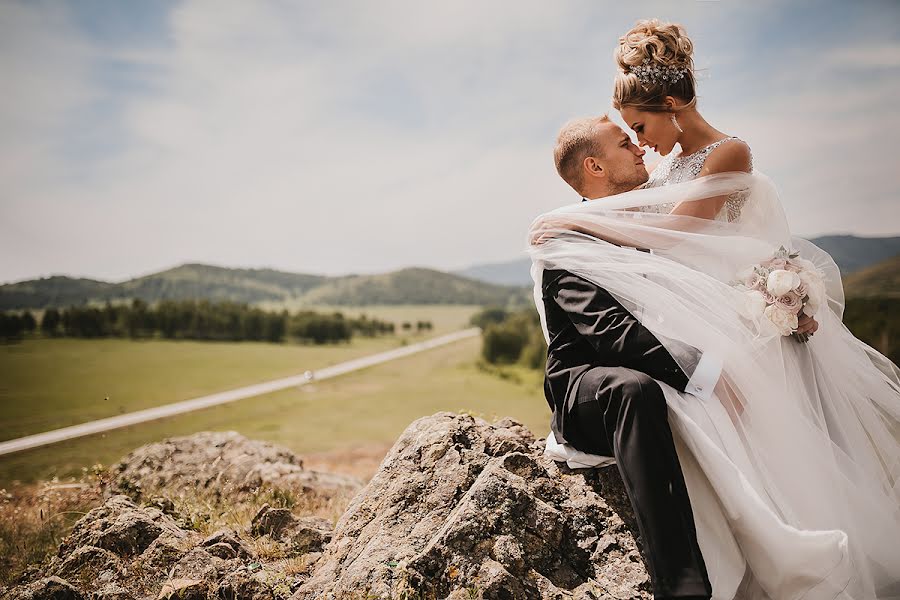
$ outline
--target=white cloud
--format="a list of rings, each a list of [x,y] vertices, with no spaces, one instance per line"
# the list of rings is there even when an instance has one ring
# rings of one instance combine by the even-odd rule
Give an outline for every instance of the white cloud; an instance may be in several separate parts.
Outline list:
[[[48,20],[30,4],[17,4],[6,22],[28,35],[8,42],[2,58],[23,86],[18,105],[2,106],[1,120],[19,125],[3,153],[17,151],[20,168],[8,169],[4,181],[0,252],[16,258],[1,267],[0,279],[9,280],[59,272],[118,280],[189,261],[324,273],[373,272],[414,265],[454,268],[513,256],[523,248],[525,230],[536,213],[579,198],[556,177],[550,154],[555,129],[571,115],[604,113],[614,70],[610,52],[617,35],[650,9],[617,8],[596,12],[592,3],[560,5],[538,2],[424,4],[394,0],[377,4],[183,2],[169,14],[166,35],[156,47],[100,46],[74,31],[62,13]],[[877,86],[826,94],[825,109],[813,84],[803,94],[781,86],[738,106],[715,100],[716,82],[711,82],[708,118],[752,142],[759,166],[775,164],[789,191],[811,189],[830,168],[811,157],[836,155],[835,138],[850,144],[868,143],[882,129],[864,124],[864,113],[852,114],[854,105],[895,91],[885,78]],[[115,110],[83,125],[100,128],[117,140],[116,151],[81,158],[56,151],[62,127],[72,127],[71,109],[107,97],[110,91],[90,75],[100,57],[142,74],[144,86],[115,96]],[[832,186],[802,232],[829,231],[849,221]],[[687,10],[700,43],[728,19],[721,6]],[[877,176],[884,157],[868,162],[848,150],[848,180]],[[897,226],[880,213],[854,223],[859,232]],[[50,94],[27,78],[38,55],[44,86],[55,81]],[[717,61],[715,48],[707,48],[703,60]],[[731,53],[728,65],[739,64],[741,54]],[[59,171],[67,177],[41,177]],[[831,138],[822,123],[834,126]],[[883,180],[876,189],[892,190]],[[875,153],[887,156],[885,143]]]
[[[736,107],[723,107],[722,119],[740,127],[753,149],[756,166],[773,177],[779,186],[789,219],[796,233],[809,236],[824,233],[855,233],[865,235],[896,235],[900,226],[896,205],[900,195],[900,172],[897,168],[895,141],[900,135],[900,108],[888,99],[900,95],[900,81],[896,77],[860,76],[848,77],[846,69],[831,60],[799,70],[792,65],[800,64],[797,57],[787,56],[783,65],[769,73],[769,93]],[[852,53],[845,48],[835,48],[832,55],[843,56]]]
[[[825,62],[831,66],[859,70],[865,70],[885,68],[900,68],[900,43],[886,41],[882,41],[876,44],[869,44],[852,47],[843,47],[834,49],[825,56]]]
[[[0,132],[0,194],[5,195],[4,208],[11,192],[7,185],[12,178],[31,181],[53,175],[45,170],[46,162],[56,150],[59,131],[65,126],[73,111],[93,99],[93,90],[88,82],[90,63],[94,56],[90,45],[80,38],[71,26],[64,10],[51,4],[24,5],[6,2],[0,4],[0,70],[6,83],[0,98]]]

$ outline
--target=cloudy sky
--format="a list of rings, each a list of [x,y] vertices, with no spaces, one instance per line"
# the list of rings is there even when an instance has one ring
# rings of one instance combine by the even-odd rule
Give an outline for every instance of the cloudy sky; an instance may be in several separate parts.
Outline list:
[[[56,2],[0,0],[0,221],[0,283],[59,274],[120,281],[189,262],[329,274],[381,272],[412,265],[448,269],[523,256],[526,227],[539,212],[580,199],[554,174],[551,149],[558,128],[567,118],[609,111],[615,40],[638,19],[652,16],[681,22],[695,41],[701,113],[716,127],[750,142],[756,167],[776,181],[797,234],[850,233],[867,236],[900,234],[900,165],[895,147],[900,135],[900,2],[770,1],[624,2],[520,0],[432,2],[389,0],[371,2],[88,0]]]

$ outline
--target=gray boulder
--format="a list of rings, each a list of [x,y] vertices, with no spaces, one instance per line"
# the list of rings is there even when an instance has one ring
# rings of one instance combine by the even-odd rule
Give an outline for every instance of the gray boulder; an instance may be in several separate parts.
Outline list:
[[[84,598],[80,592],[67,581],[59,577],[53,576],[49,576],[38,580],[26,585],[13,590],[9,597],[18,600],[83,600]]]
[[[56,556],[40,569],[45,578],[13,588],[10,597],[18,600],[52,598],[62,600],[103,600],[229,598],[228,591],[240,592],[235,597],[272,598],[271,589],[280,584],[283,598],[302,582],[298,578],[285,575],[289,557],[297,554],[290,539],[268,547],[272,555],[267,561],[260,560],[235,531],[223,529],[207,536],[180,528],[174,519],[153,506],[140,506],[123,494],[108,498],[103,505],[90,511],[79,520],[60,546]]]
[[[308,553],[321,551],[332,538],[333,525],[329,520],[316,516],[305,516],[297,518],[286,508],[273,508],[266,504],[257,513],[251,522],[250,533],[257,536],[266,535],[278,540],[287,541],[292,554],[300,555]]]
[[[543,441],[536,441],[524,425],[507,418],[492,424],[473,416],[444,412],[412,422],[389,452],[371,481],[355,496],[334,529],[333,536],[310,579],[300,586],[292,600],[319,598],[337,599],[363,593],[386,597],[464,598],[473,594],[481,598],[652,598],[650,582],[637,545],[630,505],[615,467],[574,471],[543,456]]]
[[[365,483],[354,476],[314,471],[303,468],[303,461],[288,449],[267,442],[251,440],[233,431],[220,432],[201,432],[187,436],[170,438],[137,448],[112,467],[114,492],[126,494],[136,500],[150,498],[155,495],[167,496],[180,490],[227,499],[263,488],[276,488],[329,497],[354,494]]]

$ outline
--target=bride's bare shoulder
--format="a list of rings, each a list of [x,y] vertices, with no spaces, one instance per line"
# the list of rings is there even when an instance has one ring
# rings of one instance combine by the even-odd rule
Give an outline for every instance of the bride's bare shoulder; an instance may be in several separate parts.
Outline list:
[[[752,172],[752,155],[749,145],[741,139],[735,138],[720,144],[707,157],[702,169],[700,176],[716,173],[737,171]]]

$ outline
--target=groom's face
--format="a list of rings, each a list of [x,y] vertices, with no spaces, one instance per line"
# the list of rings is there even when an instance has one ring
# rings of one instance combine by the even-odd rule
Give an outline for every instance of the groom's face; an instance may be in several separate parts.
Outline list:
[[[607,123],[604,127],[599,140],[603,155],[597,159],[606,172],[609,186],[614,193],[632,189],[646,182],[649,176],[642,158],[645,151],[633,143],[629,135],[613,123]]]

